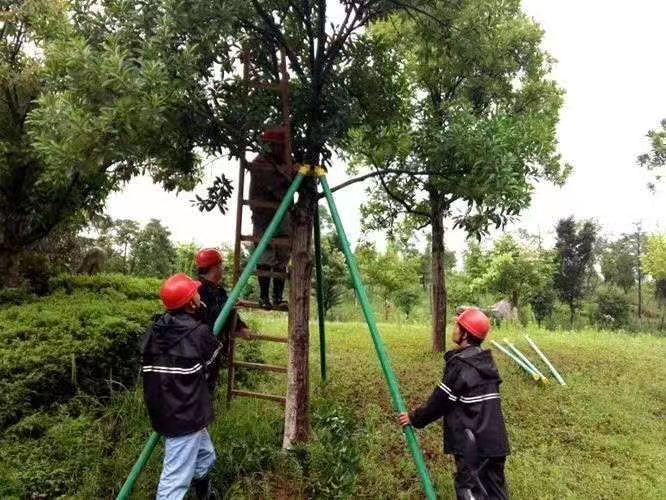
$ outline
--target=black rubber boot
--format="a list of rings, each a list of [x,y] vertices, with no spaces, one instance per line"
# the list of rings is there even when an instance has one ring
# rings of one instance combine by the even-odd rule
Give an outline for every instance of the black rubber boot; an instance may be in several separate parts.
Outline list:
[[[263,276],[258,276],[258,281],[260,289],[260,299],[259,304],[262,308],[267,309],[271,309],[272,307],[269,296],[270,296],[270,286],[271,278]],[[270,270],[270,267],[261,265],[263,266],[257,266],[257,270]]]
[[[273,305],[278,306],[286,304],[286,302],[283,298],[284,289],[285,285],[285,281],[280,278],[273,278]]]
[[[207,475],[202,478],[198,479],[193,479],[192,484],[194,488],[196,497],[199,500],[217,500],[217,495],[211,484],[210,477]]]

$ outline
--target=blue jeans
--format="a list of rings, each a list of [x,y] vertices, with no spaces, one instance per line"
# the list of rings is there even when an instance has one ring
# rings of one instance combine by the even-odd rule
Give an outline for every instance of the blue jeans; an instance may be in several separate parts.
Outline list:
[[[205,476],[214,466],[216,459],[214,447],[206,428],[197,432],[181,436],[165,439],[165,450],[163,466],[157,492],[157,500],[179,500],[183,499],[189,488],[192,479],[199,479]]]

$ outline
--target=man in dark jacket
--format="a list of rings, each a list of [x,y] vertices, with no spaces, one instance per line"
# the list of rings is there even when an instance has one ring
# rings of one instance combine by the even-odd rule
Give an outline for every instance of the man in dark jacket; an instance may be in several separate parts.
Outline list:
[[[500,400],[499,387],[501,380],[490,351],[482,349],[480,345],[490,331],[490,321],[479,309],[468,309],[457,317],[451,340],[458,345],[457,349],[446,353],[444,379],[434,391],[426,404],[408,413],[401,413],[399,420],[401,425],[412,425],[417,428],[422,428],[443,416],[444,426],[444,452],[455,456],[457,472],[455,480],[457,499],[475,498],[506,499],[508,495],[504,473],[505,460],[510,451]],[[468,444],[465,429],[470,429],[475,438],[478,463],[466,463]],[[482,484],[487,496],[478,485],[478,481]]]
[[[288,170],[285,145],[287,140],[287,129],[281,125],[264,131],[261,136],[262,141],[269,146],[269,153],[257,156],[251,163],[251,175],[249,192],[252,210],[253,236],[259,238],[263,235],[277,211],[277,207],[286,194],[294,177],[294,172]],[[261,271],[270,271],[276,273],[286,273],[290,257],[290,247],[282,245],[271,245],[264,251],[257,267]],[[258,280],[260,288],[260,305],[266,309],[283,306],[286,302],[283,297],[285,281],[282,277],[273,276],[272,301],[269,293],[271,282],[271,276],[259,276]],[[287,214],[275,234],[273,238],[289,238],[289,215]]]
[[[203,248],[197,253],[196,262],[200,283],[199,292],[201,299],[206,306],[203,313],[202,321],[212,329],[224,305],[228,299],[228,295],[221,282],[223,273],[223,261],[221,252],[214,248]],[[234,322],[229,318],[219,336],[223,346],[223,352],[225,356],[228,351],[231,327]],[[237,316],[234,334],[244,337],[252,333],[240,317]]]
[[[165,452],[162,472],[157,493],[157,499],[180,500],[185,496],[191,483],[195,488],[196,496],[201,499],[214,499],[215,495],[210,485],[209,474],[216,461],[215,450],[206,428],[214,419],[213,406],[213,392],[219,369],[219,356],[222,351],[222,344],[213,336],[211,328],[197,318],[202,306],[198,290],[200,283],[183,274],[178,274],[166,279],[159,292],[167,312],[158,318],[150,329],[144,343],[142,361],[144,398],[152,425],[155,431],[165,436]]]

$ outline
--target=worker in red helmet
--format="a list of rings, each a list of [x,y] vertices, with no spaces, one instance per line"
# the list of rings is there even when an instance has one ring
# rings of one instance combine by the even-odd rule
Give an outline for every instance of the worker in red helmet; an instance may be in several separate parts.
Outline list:
[[[264,234],[277,210],[277,206],[285,196],[294,177],[294,172],[289,170],[287,166],[286,151],[287,131],[285,127],[280,126],[264,130],[261,136],[262,142],[268,146],[268,152],[258,156],[251,162],[250,201],[259,203],[251,204],[253,228],[253,237],[260,238]],[[260,291],[260,305],[266,309],[286,304],[283,297],[285,285],[285,280],[281,277],[272,277],[272,295],[271,292],[271,276],[258,276]],[[257,266],[258,270],[286,273],[291,251],[288,246],[271,245],[266,249]],[[287,214],[275,234],[274,238],[284,238],[289,236],[289,223]]]
[[[480,347],[491,327],[488,317],[478,308],[469,308],[456,317],[451,339],[458,348],[445,353],[445,367],[443,381],[435,389],[426,404],[399,416],[399,421],[402,426],[410,424],[417,428],[421,428],[443,417],[444,429],[444,452],[455,456],[457,472],[455,479],[457,499],[479,498],[502,499],[508,498],[504,469],[506,457],[510,452],[505,423],[501,407],[499,388],[501,379],[490,351]],[[469,448],[471,439],[467,430],[471,431],[476,446],[474,463],[469,463]]]
[[[213,392],[217,381],[222,345],[213,334],[211,328],[199,319],[203,307],[198,290],[201,283],[182,273],[170,277],[161,286],[160,295],[166,311],[163,315],[159,316],[149,329],[142,350],[142,367],[144,398],[152,425],[155,431],[165,436],[165,449],[163,467],[157,491],[157,499],[183,499],[192,484],[198,499],[215,499],[216,495],[211,486],[209,474],[216,461],[216,454],[207,428],[213,421]]]
[[[224,305],[228,299],[228,295],[222,284],[223,268],[223,259],[222,254],[217,248],[202,248],[196,255],[196,264],[200,283],[199,292],[201,299],[206,305],[202,320],[212,329]],[[227,354],[232,321],[228,320],[219,337],[224,347],[223,352]],[[240,317],[236,317],[235,335],[246,337],[252,333]]]

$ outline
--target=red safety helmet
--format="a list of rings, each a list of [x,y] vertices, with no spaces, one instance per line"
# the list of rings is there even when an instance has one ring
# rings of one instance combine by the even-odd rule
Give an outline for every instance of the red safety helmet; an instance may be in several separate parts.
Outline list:
[[[223,261],[222,255],[220,251],[214,248],[203,248],[197,253],[196,258],[196,264],[198,268],[208,268],[219,264]]]
[[[181,308],[187,304],[195,296],[201,284],[199,281],[195,280],[183,273],[179,273],[168,278],[162,285],[160,289],[160,296],[164,305],[167,310],[176,310]]]
[[[491,326],[489,318],[480,310],[475,308],[470,308],[462,312],[456,319],[457,324],[463,328],[467,332],[471,335],[480,340],[484,340],[489,332]]]
[[[261,141],[268,143],[286,144],[286,130],[284,126],[276,126],[278,127],[273,127],[266,130],[261,134]]]

